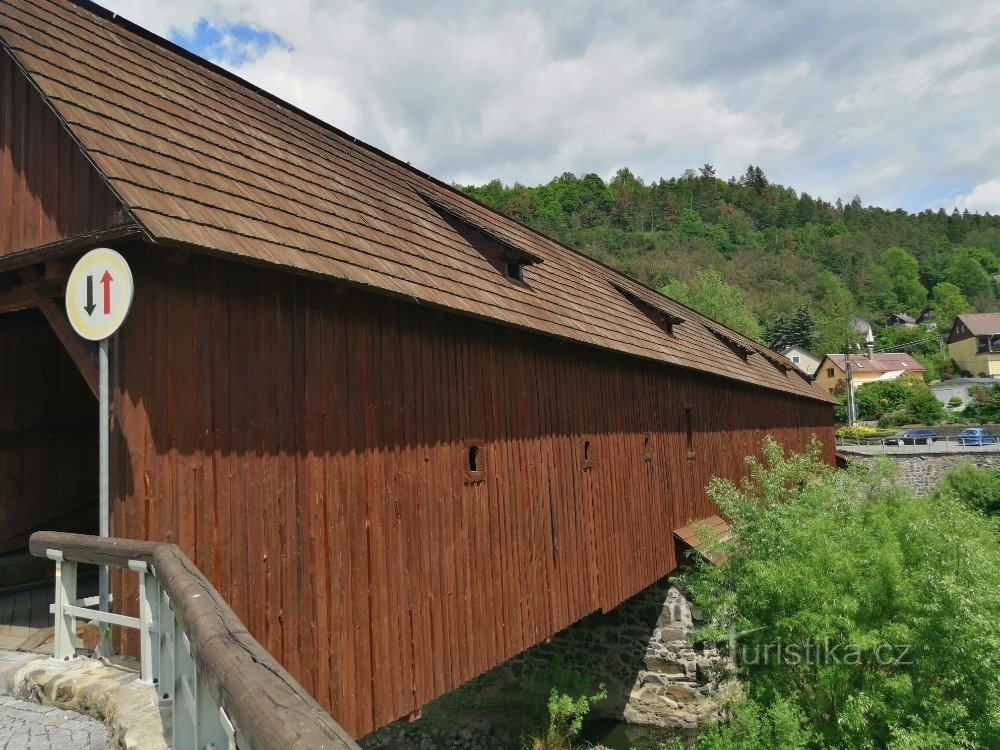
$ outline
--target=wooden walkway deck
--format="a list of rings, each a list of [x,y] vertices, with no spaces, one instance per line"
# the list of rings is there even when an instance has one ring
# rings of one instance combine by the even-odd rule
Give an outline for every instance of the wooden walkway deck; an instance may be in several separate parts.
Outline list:
[[[0,650],[13,651],[45,629],[50,631],[53,624],[53,617],[49,612],[49,607],[54,599],[54,582],[10,592],[0,592]],[[97,595],[97,583],[96,576],[80,576],[78,596],[83,597]],[[38,653],[51,653],[52,649],[51,638],[49,642],[30,649]]]
[[[7,594],[0,595],[0,650],[16,650],[24,641],[37,632],[52,625],[52,617],[49,613],[49,605],[53,600],[54,590],[50,584]]]

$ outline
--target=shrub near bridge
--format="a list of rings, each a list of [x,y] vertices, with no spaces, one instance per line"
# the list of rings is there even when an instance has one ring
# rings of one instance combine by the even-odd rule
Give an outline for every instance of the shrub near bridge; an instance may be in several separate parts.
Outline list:
[[[882,459],[871,472],[858,468],[835,472],[819,460],[818,445],[801,455],[784,455],[778,443],[766,441],[762,463],[748,458],[750,476],[739,484],[715,479],[709,494],[731,521],[732,538],[715,544],[724,555],[719,565],[697,564],[688,581],[695,600],[714,620],[728,624],[707,635],[730,647],[747,692],[747,702],[734,707],[734,722],[707,731],[697,742],[698,750],[749,750],[768,747],[860,750],[1000,747],[1000,550],[993,521],[965,506],[953,493],[943,493],[932,502],[914,499],[897,481],[890,463]]]
[[[879,420],[880,426],[890,427],[908,424],[937,424],[944,420],[945,413],[941,404],[919,377],[903,376],[892,380],[872,382],[858,387],[855,393],[856,410],[859,418],[865,420]]]
[[[990,516],[1000,516],[1000,470],[978,467],[969,462],[963,462],[960,466],[948,473],[941,481],[934,495],[934,499],[949,498],[956,499],[973,509]]]

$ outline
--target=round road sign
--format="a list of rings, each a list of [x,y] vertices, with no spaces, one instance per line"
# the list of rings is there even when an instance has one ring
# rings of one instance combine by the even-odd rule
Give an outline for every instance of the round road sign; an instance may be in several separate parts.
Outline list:
[[[94,341],[107,338],[117,331],[128,315],[134,294],[133,278],[128,264],[120,254],[110,248],[98,248],[89,252],[80,259],[71,272],[67,285],[65,300],[68,318],[74,330],[83,338]]]

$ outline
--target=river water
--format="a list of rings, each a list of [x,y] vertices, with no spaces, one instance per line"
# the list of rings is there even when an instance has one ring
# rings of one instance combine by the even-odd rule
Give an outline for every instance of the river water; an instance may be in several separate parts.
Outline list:
[[[634,725],[611,720],[594,720],[585,723],[580,738],[583,742],[592,745],[599,745],[610,750],[657,750],[660,744],[671,739],[681,739],[686,747],[692,745],[695,738],[693,733],[667,729]]]

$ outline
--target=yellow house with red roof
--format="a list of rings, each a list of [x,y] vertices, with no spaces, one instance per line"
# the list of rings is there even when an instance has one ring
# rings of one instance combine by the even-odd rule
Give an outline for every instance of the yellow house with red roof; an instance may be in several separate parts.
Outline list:
[[[906,374],[923,376],[925,368],[910,355],[905,353],[891,352],[889,353],[867,353],[850,355],[853,383],[855,390],[862,385],[880,380],[891,380]],[[837,389],[838,382],[846,385],[845,354],[828,354],[822,360],[815,376],[816,384],[832,395]]]

